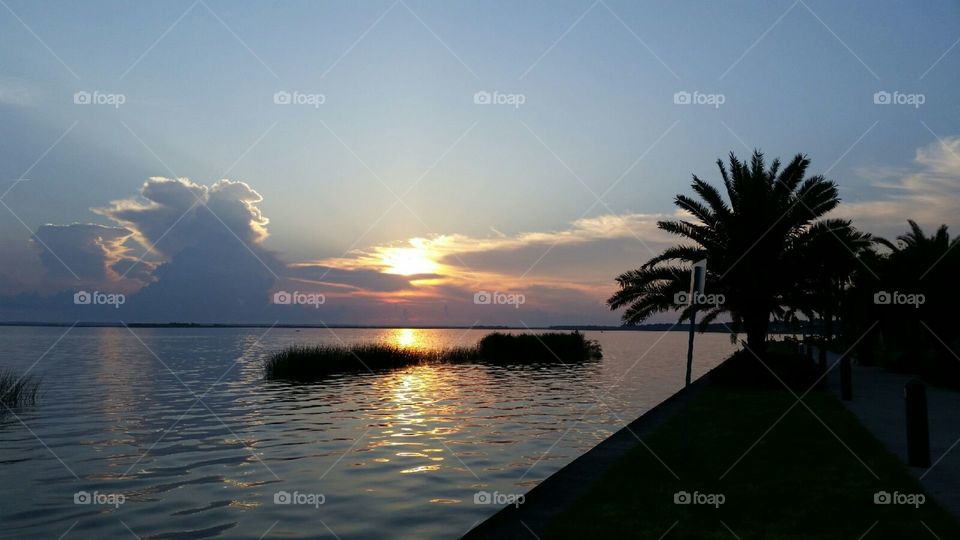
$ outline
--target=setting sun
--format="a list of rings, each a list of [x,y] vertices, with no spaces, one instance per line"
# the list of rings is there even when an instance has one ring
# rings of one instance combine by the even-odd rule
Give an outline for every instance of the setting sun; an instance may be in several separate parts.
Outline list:
[[[437,272],[438,263],[431,258],[425,242],[421,239],[414,239],[410,241],[411,247],[386,248],[382,253],[382,262],[387,268],[386,273],[403,275],[428,274]]]

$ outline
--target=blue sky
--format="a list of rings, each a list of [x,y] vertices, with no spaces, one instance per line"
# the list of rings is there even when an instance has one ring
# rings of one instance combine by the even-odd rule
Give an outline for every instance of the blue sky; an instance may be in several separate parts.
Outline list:
[[[774,2],[350,2],[5,2],[0,11],[0,167],[6,208],[0,208],[0,249],[11,255],[0,265],[1,293],[50,295],[80,287],[121,290],[133,295],[156,274],[138,283],[117,281],[117,273],[56,280],[33,236],[45,224],[92,223],[134,227],[93,211],[119,200],[137,200],[148,177],[183,177],[207,187],[224,178],[244,182],[263,199],[252,205],[268,219],[268,238],[249,239],[245,217],[229,237],[282,287],[330,286],[323,279],[287,282],[286,265],[307,264],[355,271],[377,269],[377,255],[412,238],[447,237],[442,250],[450,267],[485,276],[455,283],[432,282],[433,294],[400,293],[387,299],[353,280],[339,313],[333,300],[324,307],[333,322],[393,321],[396,313],[420,322],[528,321],[532,323],[616,321],[600,303],[613,287],[612,276],[643,261],[666,242],[651,227],[655,217],[672,213],[672,196],[687,190],[691,173],[714,180],[716,158],[758,147],[771,156],[810,155],[814,170],[838,181],[849,217],[871,232],[894,236],[911,216],[928,227],[956,221],[960,102],[956,87],[960,58],[960,4],[948,1],[844,3],[811,0]],[[467,303],[449,314],[465,293],[483,288],[527,291],[526,310],[477,311]],[[135,235],[127,240],[128,256],[159,267],[175,258],[175,249],[151,251]],[[73,318],[54,303],[31,312],[8,310],[4,317]],[[675,92],[723,96],[721,106],[674,104]],[[122,95],[122,105],[75,105],[74,94]],[[474,103],[476,92],[523,97],[521,106]],[[320,105],[274,103],[277,91],[323,97]],[[878,90],[913,101],[922,96],[922,105],[873,103]],[[50,229],[51,242],[84,242],[116,255],[112,248]],[[206,236],[190,232],[192,217],[177,224],[185,238]],[[194,317],[186,308],[163,316]],[[217,272],[198,272],[216,281]]]

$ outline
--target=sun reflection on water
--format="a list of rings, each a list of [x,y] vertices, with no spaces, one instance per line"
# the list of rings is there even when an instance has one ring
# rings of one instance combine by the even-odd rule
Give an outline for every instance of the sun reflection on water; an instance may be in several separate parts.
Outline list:
[[[382,426],[379,433],[371,437],[371,448],[387,453],[380,463],[394,462],[400,474],[432,473],[448,466],[444,464],[450,458],[447,443],[461,430],[455,423],[459,393],[458,376],[455,371],[439,366],[420,365],[398,371],[379,380],[377,384],[381,405],[378,409],[378,420]],[[419,330],[396,330],[391,337],[391,342],[401,346],[418,347],[425,346]]]
[[[404,328],[402,329],[394,329],[389,337],[390,342],[397,346],[407,348],[422,349],[426,348],[426,341],[423,330],[417,329]]]

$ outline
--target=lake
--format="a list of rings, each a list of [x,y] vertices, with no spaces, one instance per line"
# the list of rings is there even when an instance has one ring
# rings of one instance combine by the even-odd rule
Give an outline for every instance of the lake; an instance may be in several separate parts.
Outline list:
[[[223,537],[456,538],[500,508],[484,502],[485,494],[520,495],[679,389],[683,385],[687,334],[683,332],[586,332],[603,345],[604,359],[577,365],[502,367],[482,365],[419,366],[386,373],[347,375],[308,385],[263,381],[261,363],[268,354],[294,343],[347,343],[379,341],[414,347],[473,345],[487,330],[346,329],[162,329],[2,327],[0,333],[1,365],[43,377],[40,404],[0,418],[0,518],[4,537],[85,538],[99,537],[186,538]],[[696,341],[695,376],[716,365],[735,349],[727,334],[699,334]]]

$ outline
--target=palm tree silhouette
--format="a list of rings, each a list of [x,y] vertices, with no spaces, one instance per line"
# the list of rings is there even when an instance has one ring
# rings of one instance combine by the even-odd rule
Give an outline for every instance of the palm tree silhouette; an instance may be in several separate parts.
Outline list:
[[[749,162],[741,162],[731,151],[728,166],[718,159],[717,163],[726,193],[726,199],[717,188],[694,175],[691,187],[700,200],[682,194],[675,197],[675,205],[694,219],[659,221],[657,227],[693,242],[669,247],[637,269],[625,272],[616,278],[620,289],[607,300],[611,309],[627,308],[622,317],[625,324],[638,324],[657,312],[680,310],[680,321],[689,320],[694,308],[681,300],[689,285],[689,264],[704,258],[708,260],[706,291],[724,295],[724,303],[702,307],[706,313],[700,324],[702,329],[722,313],[729,312],[734,324],[733,331],[746,331],[748,348],[759,354],[764,351],[770,316],[782,319],[801,307],[813,309],[810,298],[798,294],[799,288],[815,281],[818,265],[810,262],[818,260],[830,239],[843,245],[843,239],[862,239],[847,220],[819,219],[839,205],[837,186],[820,175],[805,177],[810,160],[800,153],[783,168],[778,158],[766,167],[762,152],[755,151]]]
[[[896,244],[885,239],[877,237],[876,241],[890,249],[893,257],[900,256],[938,260],[944,256],[960,243],[960,236],[954,237],[951,241],[947,225],[941,225],[934,234],[928,237],[917,223],[912,219],[907,221],[911,229],[908,233],[898,236]]]
[[[939,353],[944,364],[957,364],[953,353],[947,349],[960,346],[960,330],[956,324],[955,310],[960,297],[956,283],[960,267],[960,236],[951,238],[946,225],[942,225],[929,237],[915,221],[909,220],[910,231],[897,237],[896,243],[879,238],[875,241],[891,250],[880,266],[880,280],[873,292],[880,288],[888,293],[921,294],[925,300],[919,305],[874,305],[874,316],[881,321],[880,326],[885,336],[892,338],[893,344],[915,356],[922,347],[921,341],[928,340]],[[960,376],[960,371],[954,370],[952,377]]]
[[[821,336],[827,342],[831,342],[835,333],[835,319],[840,316],[848,296],[847,291],[860,274],[876,277],[876,263],[863,262],[876,260],[872,248],[877,240],[872,235],[856,230],[847,220],[823,219],[812,225],[806,237],[809,243],[797,252],[805,255],[795,263],[805,267],[798,275],[801,281],[785,295],[785,304],[789,306],[788,317],[792,318],[797,313],[802,313],[809,321],[818,318],[822,321]]]

